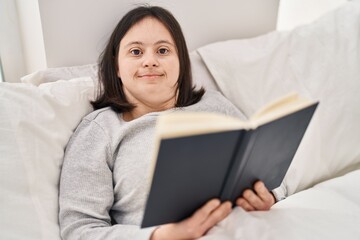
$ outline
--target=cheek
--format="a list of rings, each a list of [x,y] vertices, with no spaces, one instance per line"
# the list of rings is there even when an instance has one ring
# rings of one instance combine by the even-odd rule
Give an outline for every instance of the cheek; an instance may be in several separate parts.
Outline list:
[[[136,72],[134,72],[136,68],[134,68],[134,64],[130,64],[129,62],[123,61],[121,63],[120,61],[118,65],[117,76],[123,80],[125,80],[130,77]]]

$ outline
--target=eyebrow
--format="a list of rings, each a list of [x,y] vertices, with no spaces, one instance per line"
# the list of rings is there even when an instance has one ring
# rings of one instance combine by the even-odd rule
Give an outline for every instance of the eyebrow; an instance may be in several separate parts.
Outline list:
[[[133,41],[125,45],[125,47],[128,47],[132,45],[144,45],[144,43],[139,41]],[[156,42],[155,45],[164,44],[164,43],[167,44],[174,46],[174,44],[167,40],[160,40]]]

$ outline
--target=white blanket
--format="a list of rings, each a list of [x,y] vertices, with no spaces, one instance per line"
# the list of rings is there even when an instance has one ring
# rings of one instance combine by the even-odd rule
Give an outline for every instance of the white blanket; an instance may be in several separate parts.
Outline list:
[[[324,182],[304,191],[297,193],[274,205],[270,211],[262,212],[246,212],[239,208],[234,209],[231,215],[210,231],[202,240],[258,239],[274,239],[278,240],[285,239],[298,240],[308,239],[324,239],[329,240],[333,239],[360,240],[360,169],[343,176]]]

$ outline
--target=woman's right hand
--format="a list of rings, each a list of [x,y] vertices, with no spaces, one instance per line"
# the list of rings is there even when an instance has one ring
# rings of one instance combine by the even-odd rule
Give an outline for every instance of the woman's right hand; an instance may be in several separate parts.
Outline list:
[[[213,199],[208,202],[202,207],[195,212],[192,216],[180,222],[176,223],[162,225],[155,229],[151,237],[151,240],[165,240],[195,239],[205,235],[208,230],[209,230],[219,222],[229,215],[232,209],[232,204],[229,202],[225,202],[221,204],[218,199]]]

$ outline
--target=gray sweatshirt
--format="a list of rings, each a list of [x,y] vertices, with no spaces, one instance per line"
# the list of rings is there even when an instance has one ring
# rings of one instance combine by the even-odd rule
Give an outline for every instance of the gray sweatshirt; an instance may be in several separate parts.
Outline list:
[[[60,207],[59,219],[60,221],[61,235],[64,240],[73,239],[100,240],[118,239],[149,239],[154,228],[139,229],[148,193],[150,167],[154,142],[153,141],[155,123],[159,112],[150,113],[129,122],[124,121],[121,114],[117,114],[109,108],[103,108],[91,113],[84,118],[72,136],[67,146],[61,174],[59,203]],[[207,91],[200,102],[188,107],[171,109],[164,112],[183,111],[198,111],[217,112],[245,119],[244,115],[230,102],[217,92]]]

